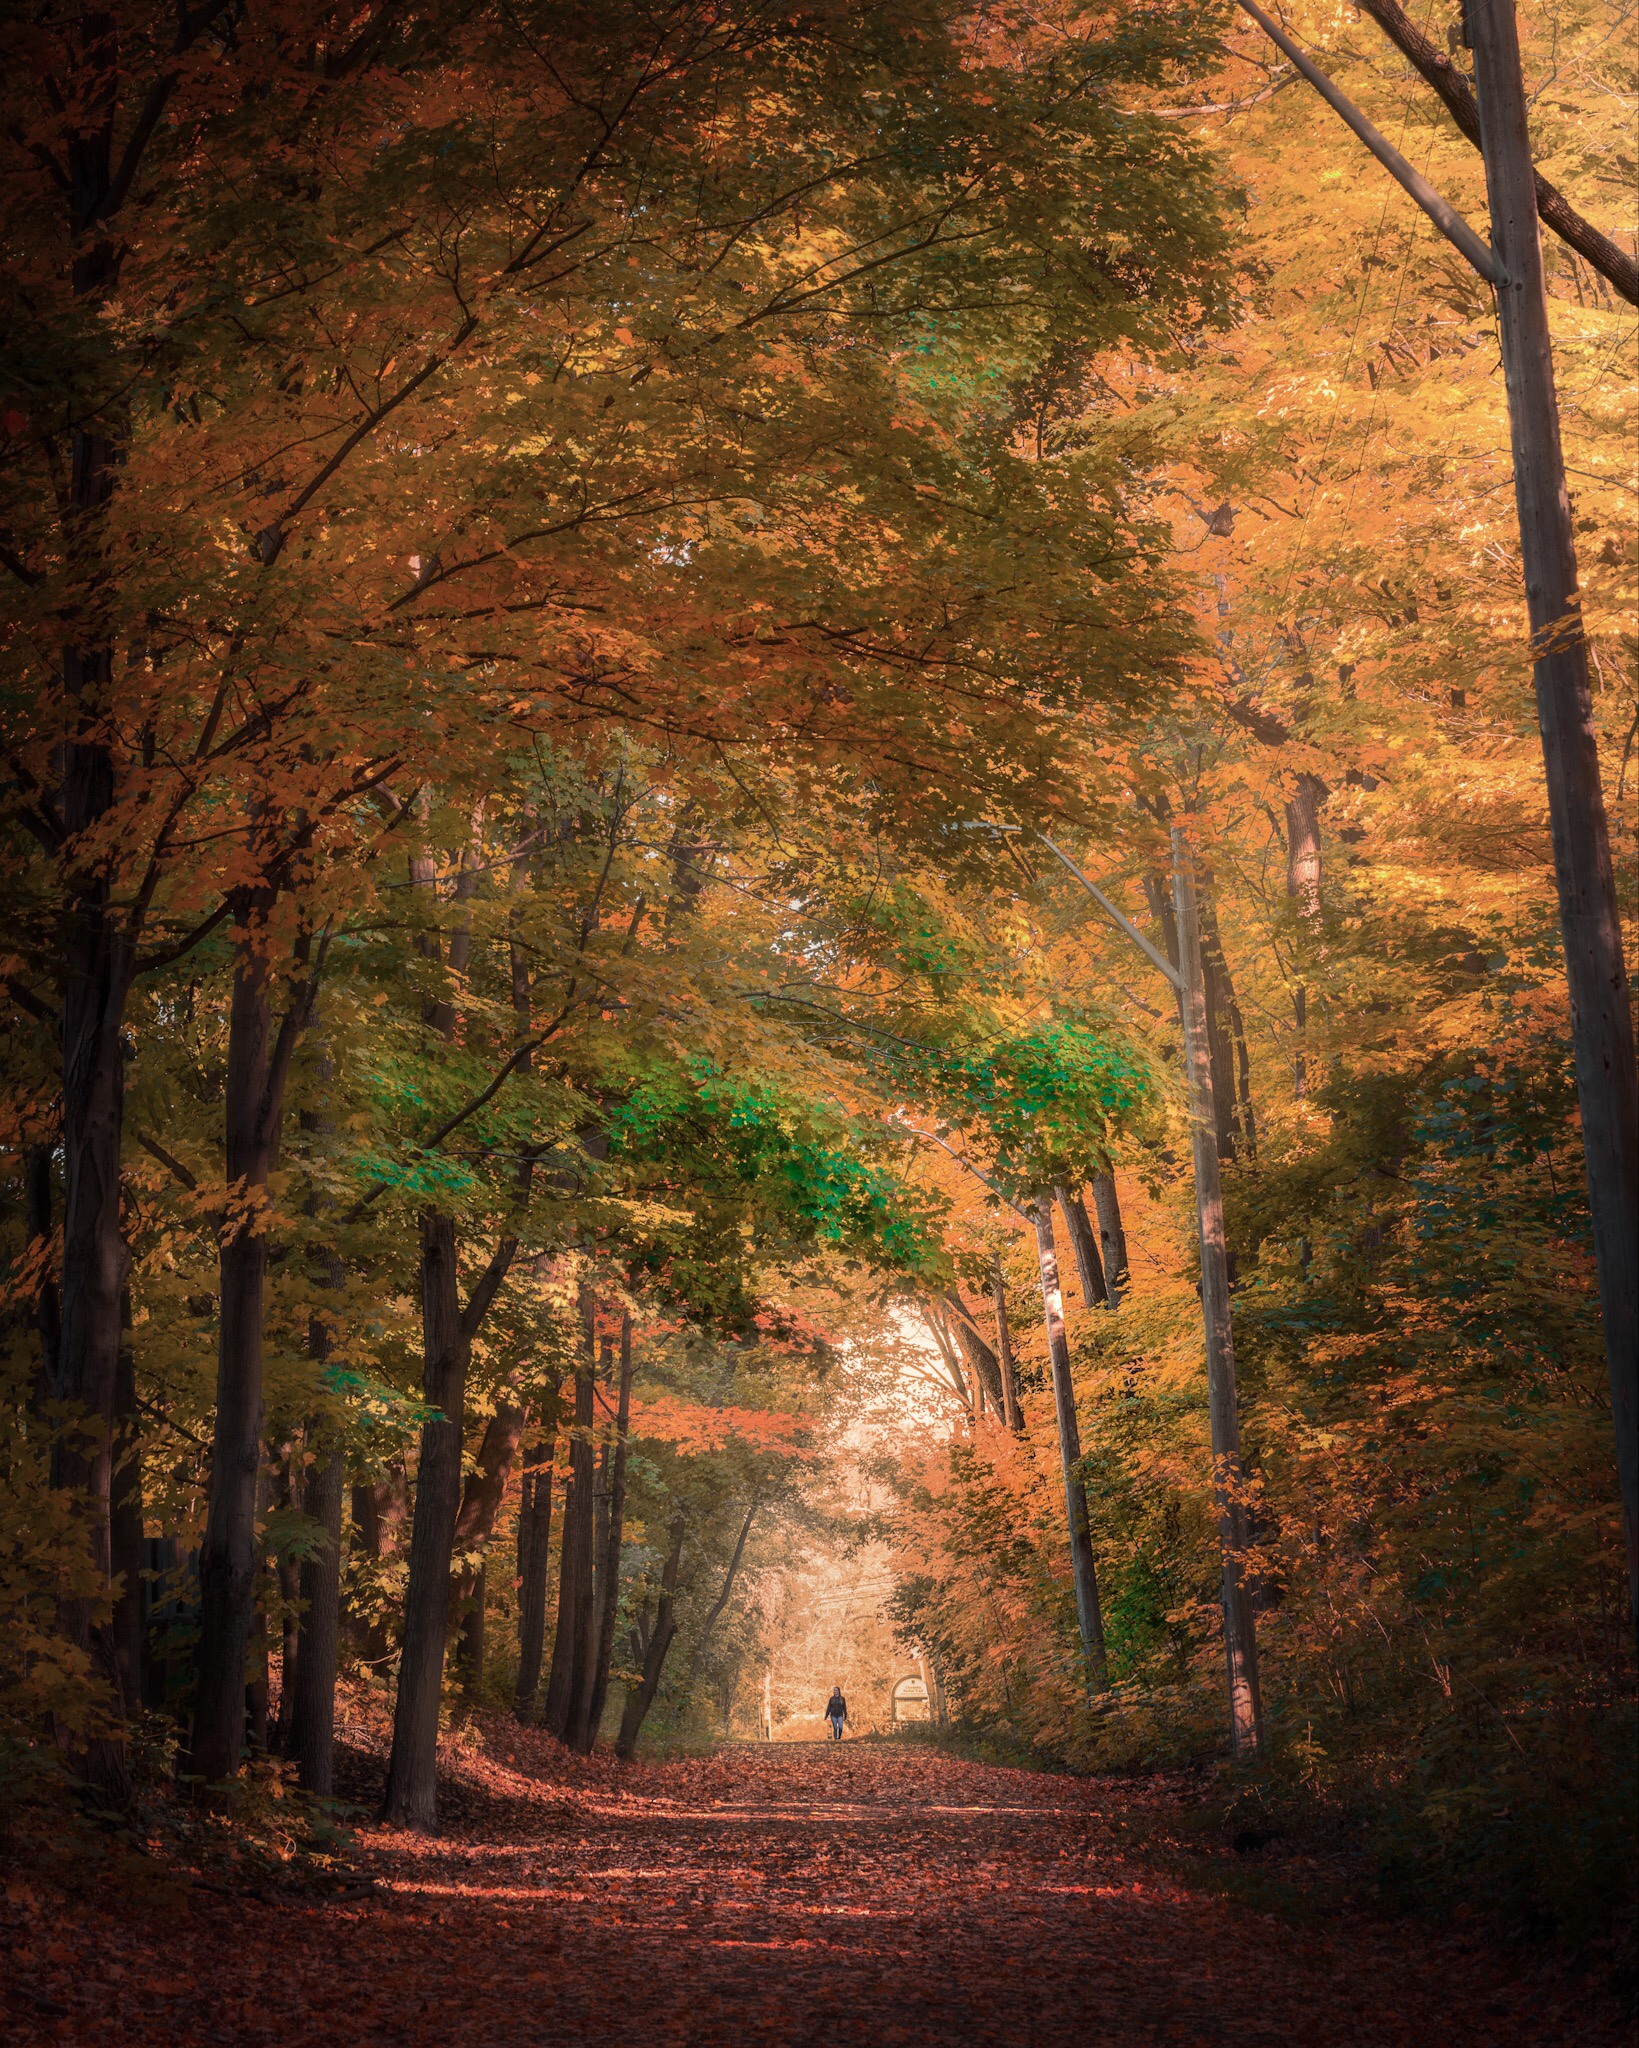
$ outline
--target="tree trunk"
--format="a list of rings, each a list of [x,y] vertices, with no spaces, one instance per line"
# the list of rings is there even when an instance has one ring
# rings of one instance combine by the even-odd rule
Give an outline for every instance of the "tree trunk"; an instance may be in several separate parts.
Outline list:
[[[1312,938],[1319,924],[1323,867],[1319,806],[1328,793],[1326,785],[1318,776],[1306,773],[1299,775],[1293,796],[1285,804],[1287,851],[1286,888],[1307,938]],[[1301,1099],[1308,1093],[1310,1077],[1307,1044],[1307,988],[1300,963],[1294,969],[1292,995],[1296,1040],[1294,1059],[1294,1096]]]
[[[37,1261],[40,1274],[35,1306],[35,1321],[40,1343],[40,1360],[31,1407],[39,1414],[54,1397],[58,1381],[61,1332],[61,1299],[55,1276],[57,1263],[54,1256],[53,1145],[33,1144],[28,1147],[25,1164],[25,1227],[31,1264]]]
[[[1233,1161],[1244,1151],[1249,1161],[1256,1158],[1256,1124],[1250,1089],[1250,1072],[1243,1018],[1222,943],[1210,894],[1204,889],[1197,894],[1197,909],[1213,1081],[1213,1093],[1220,1160]]]
[[[124,1333],[119,1353],[115,1403],[115,1452],[111,1475],[111,1563],[117,1586],[113,1616],[113,1639],[127,1715],[140,1704],[144,1638],[144,1590],[142,1578],[145,1556],[139,1411],[136,1404],[134,1351],[131,1339],[131,1307],[128,1289],[121,1308]]]
[[[992,1260],[992,1295],[997,1333],[997,1353],[1003,1388],[1004,1418],[1009,1429],[1016,1433],[1022,1433],[1024,1425],[1018,1394],[1016,1368],[1011,1344],[1004,1278],[999,1253]]]
[[[481,1562],[474,1573],[467,1574],[460,1615],[457,1662],[463,1694],[470,1701],[476,1700],[481,1690],[484,1669],[487,1592],[487,1566]]]
[[[959,1294],[951,1292],[942,1297],[951,1314],[951,1325],[963,1356],[973,1375],[978,1395],[975,1411],[982,1416],[986,1399],[998,1415],[1005,1415],[1006,1395],[999,1358],[982,1336],[970,1312]]]
[[[407,1514],[407,1479],[402,1460],[394,1460],[384,1479],[352,1487],[351,1513],[359,1550],[376,1565],[398,1552]],[[381,1605],[363,1626],[360,1638],[361,1659],[375,1667],[383,1665],[392,1654],[387,1612]]]
[[[1106,1655],[1086,1492],[1078,1468],[1082,1455],[1052,1225],[1050,1192],[1043,1190],[1032,1199],[1031,1212],[1035,1229],[1067,1511],[1070,1553],[1080,1638],[1089,1675],[1096,1688],[1106,1684]]]
[[[62,1000],[64,1205],[60,1326],[52,1391],[56,1400],[85,1418],[89,1435],[59,1436],[53,1459],[53,1484],[75,1497],[97,1583],[107,1587],[112,1577],[111,1505],[112,1439],[127,1255],[121,1227],[120,1175],[124,1098],[121,1033],[132,968],[130,951],[104,877],[93,874],[70,878]],[[113,802],[111,762],[102,745],[66,745],[61,803],[69,839],[94,827]],[[123,1732],[82,1739],[59,1726],[58,1739],[84,1781],[108,1800],[124,1804],[130,1793]],[[58,1625],[106,1685],[116,1716],[121,1712],[119,1660],[111,1624],[96,1619],[94,1600],[64,1601]],[[108,651],[69,650],[64,657],[66,697],[87,725],[96,720],[108,686]],[[76,432],[71,468],[77,483],[83,471],[111,472],[113,451],[101,436]],[[107,496],[100,488],[81,492],[86,513]]]
[[[633,1758],[641,1728],[657,1693],[667,1656],[676,1632],[675,1594],[684,1537],[684,1520],[678,1515],[670,1527],[670,1547],[663,1566],[656,1620],[646,1639],[639,1683],[627,1694],[616,1749],[617,1756],[626,1762]]]
[[[192,1774],[207,1787],[234,1776],[241,1758],[247,1650],[254,1616],[258,1566],[255,1527],[261,1444],[264,1295],[268,1242],[262,1226],[261,1201],[271,1163],[265,1097],[274,1072],[268,962],[252,935],[242,938],[232,986],[225,1104],[227,1181],[234,1198],[233,1221],[225,1230],[220,1255],[219,1353],[205,1533],[200,1558],[201,1617],[191,1761]]]
[[[271,1747],[279,1754],[288,1756],[296,1683],[296,1669],[299,1656],[300,1578],[298,1562],[288,1557],[277,1559],[276,1574],[281,1615],[281,1683],[278,1713],[271,1734]],[[283,1445],[279,1457],[279,1487],[276,1504],[281,1510],[296,1507],[292,1444]]]
[[[476,1693],[482,1672],[485,1559],[481,1556],[474,1562],[470,1553],[481,1552],[490,1540],[522,1436],[525,1413],[516,1403],[502,1402],[485,1427],[472,1473],[467,1478],[455,1524],[453,1553],[463,1559],[451,1597],[452,1619],[460,1631],[462,1684],[469,1697]],[[475,1627],[471,1625],[475,1606],[479,1612]]]
[[[1631,1620],[1639,1637],[1639,1258],[1639,1099],[1632,1019],[1592,708],[1571,516],[1565,479],[1526,108],[1512,0],[1470,0],[1465,15],[1475,55],[1475,83],[1495,254],[1505,279],[1497,294],[1501,350],[1509,403],[1513,464],[1563,944],[1566,958],[1577,1083],[1627,1542]]]
[[[519,1525],[520,1657],[514,1709],[521,1723],[532,1720],[539,1687],[544,1653],[555,1434],[547,1433],[538,1438],[526,1458]],[[556,1392],[551,1397],[555,1408]]]
[[[634,1370],[630,1313],[623,1313],[620,1344],[620,1367],[615,1443],[611,1468],[602,1564],[599,1581],[592,1683],[577,1746],[590,1753],[602,1724],[611,1667],[620,1598],[620,1567],[623,1532],[630,1395]]]
[[[270,1718],[269,1627],[265,1603],[258,1602],[253,1611],[248,1641],[248,1673],[244,1693],[244,1740],[253,1756],[264,1757],[269,1753]]]
[[[589,1637],[588,1620],[593,1591],[593,1519],[594,1453],[591,1438],[594,1421],[594,1366],[589,1355],[576,1371],[575,1407],[560,1563],[558,1606],[543,1725],[561,1740],[568,1740],[583,1677],[582,1650]]]
[[[1111,1171],[1095,1172],[1092,1183],[1095,1207],[1098,1220],[1102,1262],[1106,1278],[1110,1309],[1116,1309],[1130,1285],[1129,1259],[1116,1184]]]
[[[395,1706],[394,1731],[383,1816],[397,1825],[428,1831],[436,1825],[436,1750],[448,1611],[450,1565],[460,1497],[463,1408],[469,1345],[459,1307],[454,1220],[442,1211],[426,1211],[421,1218],[421,1261],[426,1401],[438,1412],[423,1425],[412,1528],[403,1645]]]
[[[547,1678],[547,1704],[540,1723],[562,1743],[569,1743],[586,1673],[586,1658],[592,1637],[592,1596],[594,1592],[594,1453],[592,1449],[594,1381],[590,1359],[576,1373],[576,1421],[570,1449],[570,1483],[563,1496],[563,1543],[557,1576],[557,1622],[551,1647],[551,1672]]]
[[[1192,857],[1183,830],[1175,825],[1171,831],[1186,1060],[1191,1100],[1192,1140],[1197,1202],[1214,1482],[1219,1514],[1222,1598],[1229,1683],[1231,1740],[1236,1755],[1255,1753],[1262,1743],[1261,1708],[1255,1629],[1244,1568],[1248,1539],[1239,1438],[1229,1289],[1207,1029]]]
[[[1109,1293],[1099,1245],[1080,1196],[1071,1194],[1069,1188],[1058,1186],[1053,1189],[1063,1215],[1072,1247],[1085,1306],[1089,1310],[1109,1306]]]
[[[303,1490],[303,1511],[322,1527],[327,1542],[316,1555],[303,1559],[299,1570],[300,1616],[296,1671],[287,1752],[295,1760],[302,1789],[324,1798],[333,1794],[334,1714],[339,1648],[342,1508],[345,1472],[341,1453],[334,1449],[318,1457],[308,1471]]]

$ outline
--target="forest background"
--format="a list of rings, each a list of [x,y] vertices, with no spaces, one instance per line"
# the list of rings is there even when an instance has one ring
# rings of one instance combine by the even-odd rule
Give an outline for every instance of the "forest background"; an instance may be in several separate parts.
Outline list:
[[[1632,1890],[1634,1656],[1491,296],[1242,15],[1214,7],[360,5],[205,1],[6,21],[5,633],[7,1314],[0,1426],[0,1721],[14,1783],[66,1774],[110,1805],[276,1782],[331,1793],[338,1713],[392,1716],[389,1812],[433,1824],[437,1733],[479,1706],[541,1719],[573,1746],[757,1727],[771,1661],[808,1639],[823,1559],[888,1575],[893,1626],[862,1682],[916,1665],[964,1735],[1089,1769],[1208,1765],[1239,1813],[1362,1831],[1396,1897],[1478,1898],[1540,1932],[1601,1931]],[[1546,236],[1551,317],[1625,934],[1635,933],[1634,308],[1593,265]],[[1239,1373],[1244,1571],[1263,1667],[1258,1753],[1226,1762],[1220,1570],[1179,1019],[1165,983],[1044,842],[1063,849],[1176,966],[1170,827],[1194,849]],[[1631,252],[1634,10],[1569,0],[1521,10],[1537,165]],[[1293,32],[1471,221],[1486,214],[1481,162],[1372,13],[1297,4]],[[1073,1457],[1054,1397],[1051,1241],[1066,1260]],[[1461,66],[1454,8],[1415,20]]]

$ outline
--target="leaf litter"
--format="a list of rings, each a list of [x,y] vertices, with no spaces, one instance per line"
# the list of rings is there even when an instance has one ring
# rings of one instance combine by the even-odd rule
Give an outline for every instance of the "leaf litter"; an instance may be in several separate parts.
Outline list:
[[[1,1906],[0,2016],[11,2048],[96,2041],[131,2048],[235,2048],[240,2044],[547,2048],[547,2044],[1008,2044],[1008,2048],[1096,2048],[1100,2043],[1360,2044],[1360,2048],[1503,2048],[1630,2039],[1616,2006],[1488,1936],[1390,1920],[1316,1885],[1310,1925],[1249,1909],[1175,1856],[1159,1856],[1180,1791],[1165,1780],[1075,1778],[965,1761],[925,1746],[885,1742],[749,1745],[636,1766],[569,1756],[547,1736],[494,1715],[450,1750],[436,1838],[365,1824],[328,1896],[233,1887],[130,1855],[72,1874],[13,1861]],[[379,1759],[351,1749],[347,1790],[364,1807],[379,1788]]]

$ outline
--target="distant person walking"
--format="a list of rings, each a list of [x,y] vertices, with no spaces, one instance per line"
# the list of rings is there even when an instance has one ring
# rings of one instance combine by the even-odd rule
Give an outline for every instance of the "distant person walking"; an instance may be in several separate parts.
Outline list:
[[[839,1686],[835,1686],[825,1709],[825,1715],[830,1724],[832,1739],[839,1742],[843,1736],[843,1728],[848,1716],[847,1704]]]

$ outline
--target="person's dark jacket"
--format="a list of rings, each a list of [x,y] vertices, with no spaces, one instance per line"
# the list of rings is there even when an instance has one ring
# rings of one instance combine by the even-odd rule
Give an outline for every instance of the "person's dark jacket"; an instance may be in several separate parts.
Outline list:
[[[825,1709],[826,1719],[847,1719],[846,1701],[839,1688],[834,1689]]]

